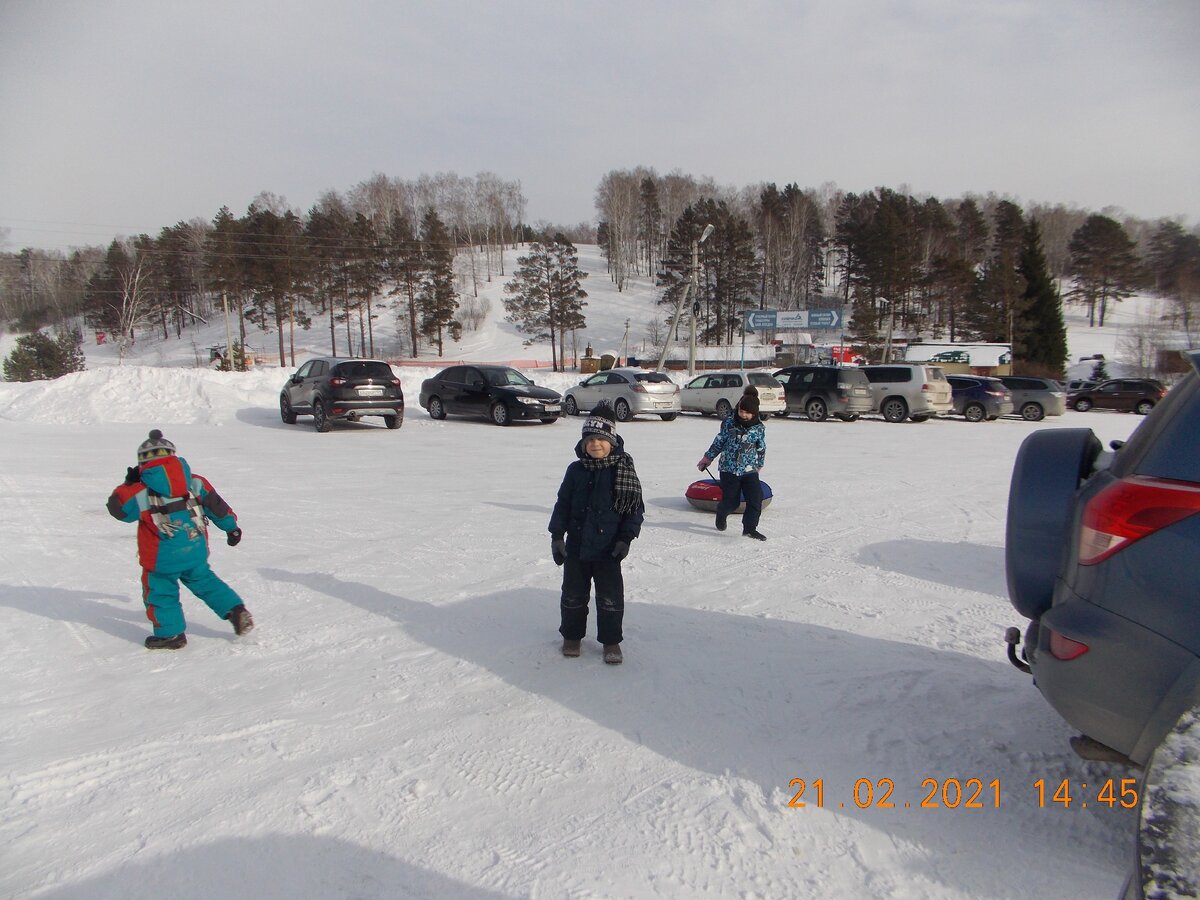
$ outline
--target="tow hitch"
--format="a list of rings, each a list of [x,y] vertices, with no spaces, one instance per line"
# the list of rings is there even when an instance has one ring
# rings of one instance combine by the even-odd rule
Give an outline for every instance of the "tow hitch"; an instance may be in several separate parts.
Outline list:
[[[1021,631],[1016,627],[1008,627],[1005,632],[1004,639],[1007,645],[1007,655],[1010,662],[1018,669],[1028,674],[1031,674],[1031,667],[1022,659],[1018,658],[1016,649],[1021,640]]]

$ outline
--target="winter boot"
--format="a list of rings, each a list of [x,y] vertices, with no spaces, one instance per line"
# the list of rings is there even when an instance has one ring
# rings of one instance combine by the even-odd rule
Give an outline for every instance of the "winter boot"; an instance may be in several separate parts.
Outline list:
[[[766,541],[767,537],[756,530],[754,530],[743,532],[743,536],[761,541]]]
[[[564,639],[562,646],[562,655],[565,657],[579,657],[581,654],[581,647],[582,641],[578,640]]]
[[[254,629],[254,623],[251,615],[244,605],[240,604],[228,612],[225,618],[232,623],[236,635],[243,635]]]
[[[154,649],[176,650],[184,647],[187,642],[185,633],[182,632],[174,636],[166,637],[150,636],[145,639],[144,645],[147,649],[156,650]]]
[[[727,527],[727,514],[717,513],[715,521],[715,526],[718,531],[725,531]]]
[[[619,644],[604,644],[603,657],[605,663],[614,665],[623,663],[623,656],[621,648]]]

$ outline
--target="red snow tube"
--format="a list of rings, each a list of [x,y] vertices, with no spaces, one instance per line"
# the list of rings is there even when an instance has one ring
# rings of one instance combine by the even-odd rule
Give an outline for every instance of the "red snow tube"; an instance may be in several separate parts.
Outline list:
[[[714,479],[702,479],[691,484],[687,489],[685,496],[689,503],[695,508],[709,512],[715,512],[718,504],[722,498],[722,490],[719,481]],[[770,504],[773,495],[770,486],[764,481],[760,480],[763,496],[762,508],[765,510]],[[734,510],[734,514],[743,514],[746,506],[744,495],[738,507]]]

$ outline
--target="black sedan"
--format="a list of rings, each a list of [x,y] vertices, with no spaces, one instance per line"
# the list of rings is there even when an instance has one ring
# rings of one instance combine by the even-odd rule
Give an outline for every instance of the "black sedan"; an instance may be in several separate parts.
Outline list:
[[[507,366],[473,365],[455,365],[422,382],[418,403],[435,419],[443,419],[448,415],[483,416],[498,425],[508,425],[518,419],[535,419],[546,424],[554,423],[561,413],[561,394],[539,386],[517,370]]]

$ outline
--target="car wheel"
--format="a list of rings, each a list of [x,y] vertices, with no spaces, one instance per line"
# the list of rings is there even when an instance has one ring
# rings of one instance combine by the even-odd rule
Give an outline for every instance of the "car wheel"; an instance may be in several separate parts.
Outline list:
[[[805,404],[805,412],[806,416],[810,421],[817,422],[824,421],[827,417],[828,413],[826,405],[820,398],[812,398]]]
[[[1135,411],[1141,415],[1148,415],[1154,407],[1154,402],[1147,400],[1141,400],[1136,404]]]
[[[579,411],[576,401],[574,397],[568,395],[564,401],[564,413],[568,416],[577,416]]]
[[[1085,412],[1089,411],[1093,406],[1093,402],[1086,398],[1080,398],[1074,402],[1073,406],[1076,411]]]
[[[907,405],[903,399],[897,398],[888,398],[882,404],[880,408],[880,412],[885,421],[895,423],[904,422],[908,415],[908,410]]]
[[[446,415],[445,409],[439,397],[434,396],[429,399],[427,408],[430,417],[436,420],[440,420],[445,419]]]
[[[964,418],[970,422],[980,422],[986,420],[986,411],[982,405],[975,403],[967,405],[964,411]]]
[[[399,415],[384,416],[385,423],[388,429],[393,430],[399,429],[401,427],[403,420]]]
[[[660,414],[660,418],[664,421],[673,421],[677,417],[677,413],[667,413],[665,414]]]
[[[326,433],[330,431],[332,427],[332,422],[327,416],[322,402],[318,400],[313,403],[313,413],[315,430],[320,433]]]
[[[619,399],[615,402],[614,409],[617,421],[626,422],[630,420],[633,415],[628,402],[623,399]]]
[[[511,417],[507,406],[502,402],[494,402],[490,409],[490,416],[493,423],[499,426],[508,426],[511,422]]]
[[[281,394],[280,399],[280,412],[282,421],[286,424],[295,424],[297,418],[296,414],[292,409],[286,394]]]
[[[1041,421],[1044,417],[1044,411],[1041,405],[1035,402],[1030,402],[1023,405],[1020,412],[1023,419],[1030,421]]]
[[[717,416],[723,419],[727,418],[732,412],[732,406],[727,400],[722,399],[717,402],[715,409]]]
[[[1091,474],[1103,446],[1089,428],[1059,429],[1040,429],[1026,437],[1016,455],[1010,485],[1007,514],[1005,555],[1008,590],[1013,605],[1022,616],[1035,620],[1050,607],[1074,508],[1075,495],[1081,482]]]

